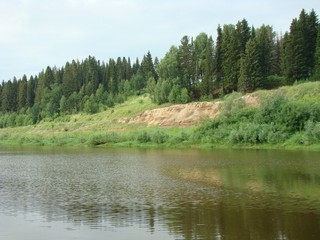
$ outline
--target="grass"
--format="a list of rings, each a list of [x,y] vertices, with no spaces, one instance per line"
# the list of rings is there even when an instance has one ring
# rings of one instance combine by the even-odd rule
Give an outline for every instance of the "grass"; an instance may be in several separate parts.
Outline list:
[[[127,101],[114,107],[93,115],[84,114],[84,113],[66,116],[61,116],[52,121],[44,120],[36,125],[12,128],[0,129],[0,144],[5,145],[17,145],[64,146],[97,146],[104,147],[108,146],[125,147],[182,148],[276,148],[320,150],[320,142],[316,142],[308,145],[298,143],[290,140],[278,143],[249,144],[224,142],[217,142],[210,139],[209,132],[203,132],[201,136],[197,136],[199,126],[194,126],[185,128],[173,127],[162,128],[156,126],[147,128],[146,124],[128,124],[127,120],[140,114],[145,111],[169,105],[155,105],[146,94],[142,96],[129,97]],[[262,90],[252,93],[259,98],[260,102],[266,102],[278,95],[285,95],[290,101],[306,103],[320,103],[320,82],[310,82],[283,87],[275,90]],[[224,134],[231,134],[228,130]],[[303,135],[296,134],[296,138]]]

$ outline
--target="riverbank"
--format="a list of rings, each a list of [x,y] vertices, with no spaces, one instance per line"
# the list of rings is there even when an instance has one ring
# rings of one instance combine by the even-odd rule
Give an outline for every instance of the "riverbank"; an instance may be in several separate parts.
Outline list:
[[[153,103],[147,95],[129,98],[125,103],[117,105],[104,111],[93,115],[81,114],[63,116],[53,119],[45,119],[36,125],[21,127],[0,129],[0,145],[26,145],[49,146],[73,146],[126,147],[163,148],[218,148],[297,149],[320,150],[320,82],[310,82],[288,87],[283,87],[276,90],[266,91],[258,91],[246,96],[235,93],[213,102],[195,103],[184,105],[165,105],[159,106]]]

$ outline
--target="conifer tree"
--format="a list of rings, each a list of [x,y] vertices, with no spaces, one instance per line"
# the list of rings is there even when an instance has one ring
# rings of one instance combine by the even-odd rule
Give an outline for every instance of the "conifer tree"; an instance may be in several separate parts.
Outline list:
[[[271,75],[275,75],[280,76],[281,74],[281,38],[280,40],[278,36],[275,42],[272,47],[271,58],[271,66],[270,73]]]
[[[246,49],[246,45],[247,41],[251,38],[251,35],[250,28],[246,19],[242,19],[244,20],[238,22],[236,26],[237,33],[240,43],[241,54],[244,54]]]
[[[259,66],[262,75],[261,76],[263,80],[267,78],[271,73],[272,59],[272,53],[274,42],[274,37],[275,35],[272,29],[272,27],[264,25],[262,25],[257,31],[256,35],[256,39],[258,46],[260,54]]]
[[[118,83],[116,73],[116,64],[114,60],[112,59],[110,59],[109,62],[109,75],[110,79],[109,80],[109,84],[108,88],[111,94],[116,95],[118,92]]]
[[[213,94],[213,74],[214,70],[213,68],[214,64],[213,59],[213,53],[214,51],[213,46],[213,42],[212,37],[209,37],[207,40],[205,58],[205,62],[204,75],[203,80],[201,84],[201,92],[203,96],[212,96]]]
[[[11,81],[9,79],[9,81],[5,83],[2,89],[2,102],[1,100],[2,106],[1,104],[2,113],[4,113],[14,111],[13,100],[14,96],[13,91],[13,85]]]
[[[251,92],[261,85],[262,76],[263,74],[261,62],[261,50],[256,38],[252,39],[249,39],[249,40],[246,45],[246,49],[245,54],[242,55],[241,62],[240,76],[238,86],[239,91],[244,93]]]
[[[71,62],[73,63],[67,63],[63,74],[62,87],[63,94],[67,99],[73,92],[77,92],[79,87],[78,86],[78,80],[77,63],[74,61]]]
[[[2,104],[2,91],[4,84],[4,80],[1,85],[0,83],[0,112],[1,114]]]
[[[132,67],[132,75],[136,74],[140,68],[140,65],[139,60],[137,57],[136,60]]]
[[[35,89],[36,85],[35,80],[32,75],[29,79],[28,83],[27,84],[27,96],[26,107],[32,107],[34,103],[35,97]]]
[[[12,100],[11,98],[12,104],[12,111],[14,111],[14,112],[18,110],[18,82],[15,76],[13,79],[11,91],[13,92],[11,92]]]
[[[220,24],[217,29],[217,37],[215,49],[214,60],[214,73],[216,80],[215,82],[216,88],[220,89],[223,91],[224,88],[223,83],[223,45],[223,39],[222,30],[220,26]]]
[[[223,65],[222,63],[223,68],[224,82],[223,84],[225,93],[229,93],[237,90],[238,80],[240,72],[240,66],[241,50],[240,39],[239,39],[234,25],[225,25],[223,29],[223,38],[222,47],[224,51],[223,58]]]
[[[27,87],[28,83],[27,82],[27,78],[25,74],[20,82],[19,80],[18,87],[18,108],[19,110],[25,107],[26,107],[27,103]]]
[[[144,81],[146,81],[151,77],[157,79],[157,76],[153,62],[153,60],[150,51],[148,51],[148,52],[143,58],[141,62],[141,71],[143,75],[146,80]]]
[[[317,31],[318,25],[319,25],[317,16],[313,8],[312,11],[308,14],[306,14],[306,24],[305,29],[304,44],[307,63],[307,65],[308,69],[307,74],[309,78],[311,76],[314,69],[315,61],[314,63],[315,58],[314,57],[316,49],[317,35]]]
[[[124,75],[124,71],[121,59],[122,58],[118,57],[116,63],[116,74],[117,82],[120,83],[124,78],[123,79]]]
[[[307,14],[304,9],[300,12],[299,19],[293,19],[290,27],[290,31],[283,44],[286,50],[283,54],[282,59],[283,69],[285,69],[284,74],[286,78],[288,83],[291,84],[295,81],[306,79],[310,77],[314,68],[314,57],[316,46],[316,35],[317,33],[318,19],[313,9],[310,14]]]
[[[316,48],[315,53],[314,66],[315,64],[314,69],[314,74],[315,80],[320,81],[320,26],[319,24],[317,35]]]
[[[127,61],[126,70],[126,80],[130,80],[132,76],[132,69],[130,57],[129,57]]]
[[[180,82],[179,84],[181,88],[187,88],[189,91],[192,82],[194,81],[193,70],[192,44],[191,44],[188,36],[184,36],[181,41],[181,45],[179,47],[178,55],[178,59],[180,75]]]

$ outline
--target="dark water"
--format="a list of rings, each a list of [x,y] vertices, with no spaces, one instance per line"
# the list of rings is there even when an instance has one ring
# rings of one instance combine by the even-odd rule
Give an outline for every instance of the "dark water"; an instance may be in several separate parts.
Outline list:
[[[247,239],[320,239],[320,153],[299,151],[233,150],[198,151],[178,150],[89,149],[83,150],[6,149],[0,148],[0,240],[27,239],[116,239]]]

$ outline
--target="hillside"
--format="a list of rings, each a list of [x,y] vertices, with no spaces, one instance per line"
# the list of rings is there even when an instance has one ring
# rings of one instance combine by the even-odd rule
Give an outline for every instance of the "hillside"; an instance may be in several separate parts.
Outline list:
[[[132,97],[123,103],[96,114],[78,114],[59,117],[52,121],[44,120],[35,125],[21,127],[0,129],[0,144],[7,144],[65,145],[96,145],[107,144],[127,146],[136,146],[145,144],[173,146],[220,144],[211,137],[223,130],[228,135],[220,139],[222,144],[238,144],[239,142],[229,142],[231,131],[243,129],[245,122],[251,123],[251,118],[259,113],[259,105],[267,106],[278,96],[285,97],[288,102],[303,104],[303,109],[310,105],[318,107],[320,102],[320,82],[311,82],[289,87],[282,87],[276,90],[262,90],[243,96],[235,93],[213,102],[194,102],[186,104],[172,105],[157,105],[152,103],[148,95]],[[219,126],[215,130],[207,124],[212,122],[212,118]],[[262,124],[257,122],[254,126],[259,128],[268,126],[268,123]],[[223,125],[221,119],[227,115],[227,119]],[[266,141],[264,143],[275,145],[280,144]],[[319,121],[315,119],[315,126],[319,126]],[[248,144],[254,145],[260,142],[249,142]],[[312,108],[312,111],[319,110],[320,108]],[[292,135],[283,135],[288,139]],[[253,129],[249,126],[248,131]],[[276,131],[274,128],[269,131]]]

